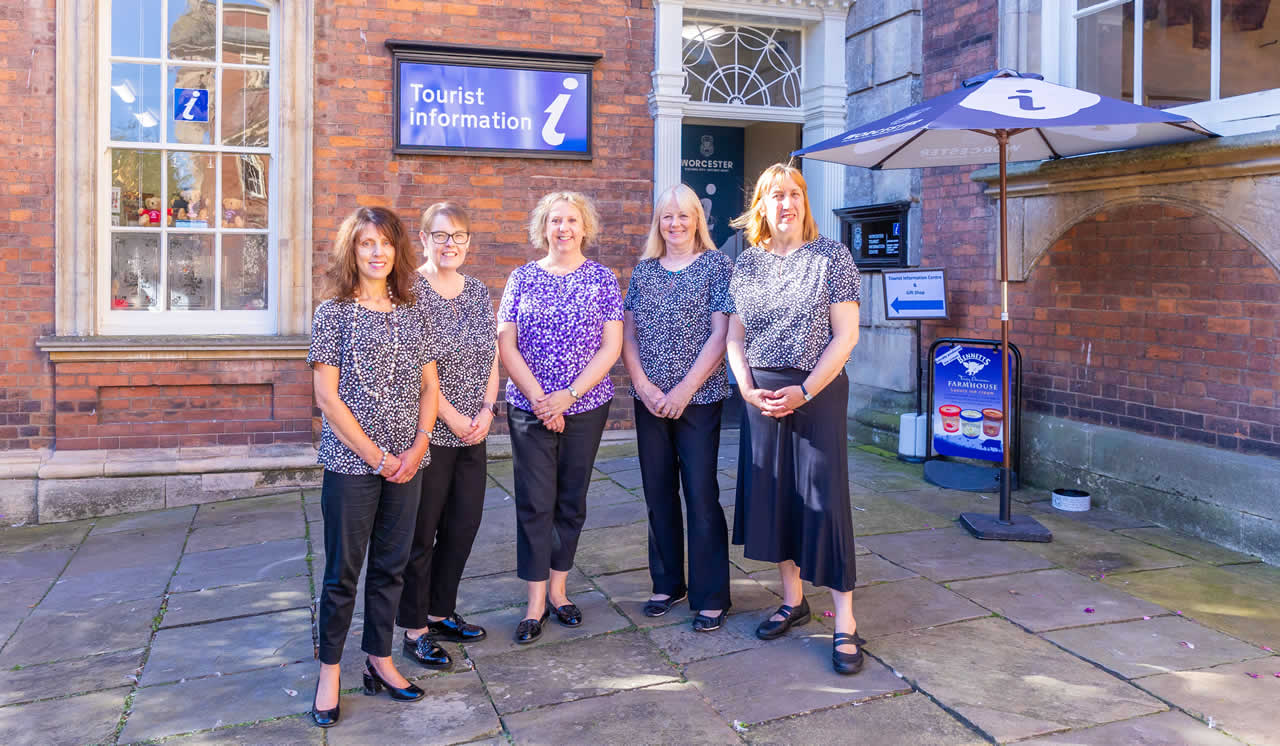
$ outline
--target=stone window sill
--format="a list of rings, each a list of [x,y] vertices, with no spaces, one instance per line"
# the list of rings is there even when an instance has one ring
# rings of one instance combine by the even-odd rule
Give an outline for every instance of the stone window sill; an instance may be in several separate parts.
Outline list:
[[[49,354],[52,362],[145,361],[170,360],[305,359],[310,345],[310,336],[281,336],[228,335],[183,337],[167,336],[94,336],[90,337],[60,336],[41,337],[36,344],[38,348]]]

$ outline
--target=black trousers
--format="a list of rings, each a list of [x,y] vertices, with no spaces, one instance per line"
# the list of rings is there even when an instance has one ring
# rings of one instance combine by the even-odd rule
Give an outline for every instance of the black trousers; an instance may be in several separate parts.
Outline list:
[[[326,560],[323,586],[318,607],[319,659],[324,664],[339,664],[352,617],[359,574],[367,552],[368,564],[366,573],[364,623],[361,649],[370,655],[382,657],[391,655],[395,615],[403,586],[404,568],[409,558],[421,488],[421,472],[408,482],[401,484],[392,483],[377,475],[346,475],[324,470],[321,503],[324,525]]]
[[[486,444],[482,442],[476,445],[463,447],[430,446],[431,462],[422,472],[421,497],[417,513],[415,537],[407,566],[397,619],[400,626],[414,630],[426,626],[429,616],[448,617],[455,612],[459,584],[481,522],[486,481]]]
[[[586,515],[586,495],[590,482],[593,465],[609,410],[609,403],[583,413],[564,416],[565,426],[561,434],[546,429],[534,413],[508,406],[508,414],[514,466],[517,521],[517,576],[523,580],[537,582],[549,580],[549,570],[566,572],[572,568],[577,546]]]
[[[691,609],[727,609],[730,597],[727,526],[719,495],[716,471],[720,434],[721,402],[687,406],[679,419],[655,417],[638,399],[635,403],[635,417],[641,473],[649,521],[649,567],[654,592],[678,597],[688,590]],[[685,585],[684,564],[684,530],[679,490],[682,483],[688,515],[689,584]]]

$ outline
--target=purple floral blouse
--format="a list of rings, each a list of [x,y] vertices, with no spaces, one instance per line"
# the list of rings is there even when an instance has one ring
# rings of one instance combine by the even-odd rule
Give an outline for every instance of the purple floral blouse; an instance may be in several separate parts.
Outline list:
[[[539,384],[548,393],[566,389],[581,372],[602,345],[604,322],[623,320],[622,297],[613,271],[595,261],[587,260],[575,270],[563,276],[551,274],[533,261],[512,271],[505,288],[497,315],[498,324],[512,322],[517,325],[517,347]],[[564,414],[571,415],[591,410],[610,401],[615,393],[611,379],[607,374],[596,386],[583,394]],[[533,406],[509,379],[506,388],[506,400],[509,406],[532,412]]]

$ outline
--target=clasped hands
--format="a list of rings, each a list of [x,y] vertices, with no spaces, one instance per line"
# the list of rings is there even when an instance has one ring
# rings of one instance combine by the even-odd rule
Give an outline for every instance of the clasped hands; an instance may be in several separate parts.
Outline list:
[[[656,417],[679,419],[690,402],[693,392],[688,390],[682,383],[675,386],[668,392],[664,393],[660,388],[650,382],[636,387],[642,402],[648,411]]]
[[[412,479],[416,474],[421,463],[427,452],[428,444],[416,448],[412,447],[399,454],[387,453],[381,470],[377,473],[389,481],[395,483],[405,483]],[[374,463],[370,465],[376,468],[378,464]]]
[[[792,385],[775,390],[757,389],[748,389],[743,392],[743,398],[750,404],[760,410],[763,415],[776,418],[788,416],[805,403],[804,395],[799,385]]]
[[[474,418],[468,419],[463,415],[458,415],[456,419],[446,419],[445,423],[450,430],[455,435],[467,446],[477,445],[486,438],[494,418],[493,412],[487,408],[483,408]]]
[[[563,413],[577,401],[574,396],[566,390],[560,390],[550,393],[544,393],[533,400],[533,412],[547,429],[553,432],[560,433],[564,431],[564,420]]]

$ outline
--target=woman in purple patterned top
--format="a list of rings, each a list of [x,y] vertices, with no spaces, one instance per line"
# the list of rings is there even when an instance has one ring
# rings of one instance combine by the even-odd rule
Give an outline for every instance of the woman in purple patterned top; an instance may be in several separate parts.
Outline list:
[[[541,635],[543,624],[553,610],[560,624],[572,627],[582,624],[582,613],[567,597],[566,582],[585,517],[586,491],[614,389],[608,374],[621,352],[623,309],[618,283],[611,270],[584,257],[583,250],[597,234],[599,221],[593,204],[577,192],[552,192],[543,197],[531,214],[529,238],[547,256],[517,268],[508,279],[498,313],[498,350],[509,375],[506,396],[516,482],[518,577],[529,582],[528,608],[514,635],[517,643],[531,643]]]

